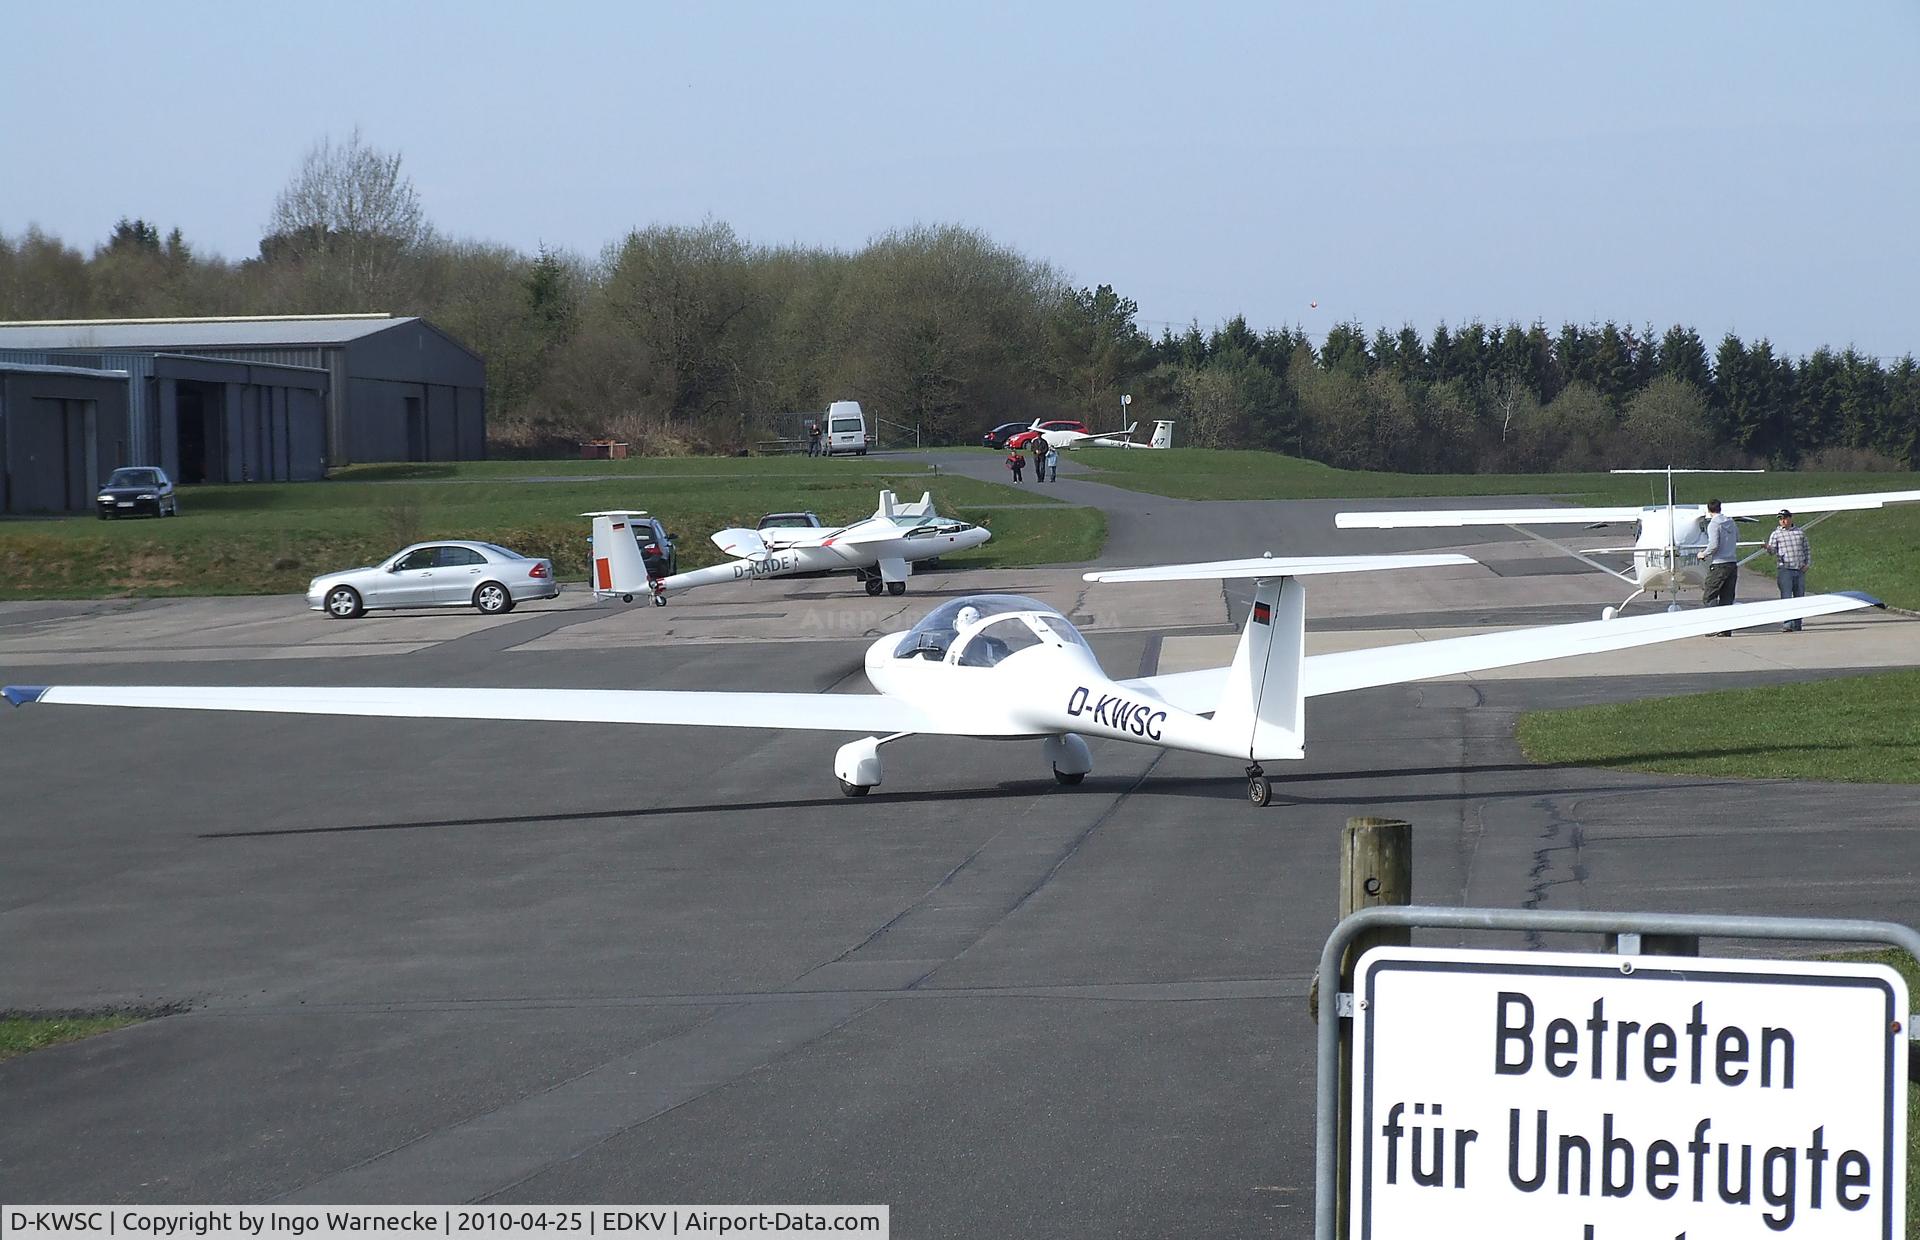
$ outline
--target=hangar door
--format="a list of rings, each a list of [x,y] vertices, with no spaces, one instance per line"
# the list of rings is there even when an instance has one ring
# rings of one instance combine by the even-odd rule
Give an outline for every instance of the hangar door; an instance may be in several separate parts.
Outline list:
[[[88,446],[92,438],[96,402],[88,401],[36,398],[11,407],[7,429],[8,467],[11,477],[10,510],[17,512],[55,512],[87,509],[95,482],[89,478]]]
[[[284,481],[317,480],[325,475],[324,416],[318,391],[270,384],[246,384],[238,387],[239,399],[235,441],[237,474],[241,481]]]
[[[450,386],[433,384],[409,384],[404,387],[410,393],[402,398],[404,415],[407,461],[459,459],[459,431],[457,389]]]

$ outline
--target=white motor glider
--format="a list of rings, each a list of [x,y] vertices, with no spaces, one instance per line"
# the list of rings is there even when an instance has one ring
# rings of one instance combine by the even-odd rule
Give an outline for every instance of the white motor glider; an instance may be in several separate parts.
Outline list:
[[[1757,470],[1620,469],[1613,474],[1667,474],[1667,503],[1629,507],[1343,512],[1336,514],[1335,525],[1343,529],[1457,528],[1475,526],[1503,526],[1583,562],[1634,587],[1620,606],[1603,609],[1602,619],[1611,618],[1643,594],[1676,598],[1682,591],[1700,592],[1708,566],[1698,558],[1707,544],[1705,504],[1676,504],[1672,475],[1699,473],[1761,473]],[[1773,517],[1784,508],[1796,515],[1819,514],[1800,526],[1807,529],[1838,512],[1877,509],[1889,504],[1920,502],[1920,490],[1732,501],[1722,502],[1722,513],[1739,520]],[[1579,549],[1526,527],[1538,525],[1576,525],[1596,528],[1630,522],[1638,526],[1634,545]],[[1619,569],[1594,557],[1603,555],[1630,556],[1628,569]],[[1764,548],[1764,541],[1740,543],[1742,547]],[[1762,553],[1757,548],[1740,561],[1744,564]],[[1679,611],[1677,600],[1667,610]]]
[[[905,595],[913,563],[977,547],[991,540],[989,529],[937,515],[930,491],[916,503],[900,504],[892,491],[883,490],[873,516],[843,527],[732,528],[711,535],[713,543],[734,559],[721,564],[650,579],[623,512],[587,513],[593,520],[591,578],[596,597],[618,597],[630,603],[636,595],[650,595],[655,606],[665,606],[670,595],[695,587],[734,581],[851,571],[870,595]]]
[[[1129,423],[1124,429],[1106,432],[1091,432],[1044,428],[1044,421],[1036,419],[1028,428],[1052,448],[1058,450],[1075,450],[1089,444],[1096,446],[1125,448],[1138,446],[1130,440],[1138,425],[1137,421]],[[1170,442],[1171,422],[1163,424],[1167,427]],[[1022,446],[1031,449],[1030,441]]]
[[[1087,573],[1096,582],[1252,579],[1255,593],[1231,666],[1117,681],[1104,674],[1086,640],[1059,611],[1027,597],[985,594],[943,602],[909,630],[883,636],[866,650],[865,671],[877,694],[546,689],[10,686],[1,691],[15,706],[30,703],[392,717],[559,721],[868,733],[839,747],[832,768],[845,795],[862,796],[882,782],[881,746],[917,734],[1037,740],[1058,783],[1078,785],[1093,766],[1086,736],[1212,755],[1247,763],[1248,799],[1265,806],[1272,792],[1262,764],[1304,757],[1306,701],[1320,695],[1643,645],[1879,605],[1864,594],[1834,594],[1479,635],[1363,650],[1305,655],[1305,576],[1472,563],[1464,555],[1273,558]]]

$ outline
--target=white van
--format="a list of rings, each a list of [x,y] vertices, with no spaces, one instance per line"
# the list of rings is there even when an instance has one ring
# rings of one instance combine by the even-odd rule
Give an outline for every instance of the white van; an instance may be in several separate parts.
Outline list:
[[[826,428],[826,451],[828,455],[850,453],[863,456],[867,454],[869,443],[867,424],[858,401],[836,401],[831,404],[827,413]]]

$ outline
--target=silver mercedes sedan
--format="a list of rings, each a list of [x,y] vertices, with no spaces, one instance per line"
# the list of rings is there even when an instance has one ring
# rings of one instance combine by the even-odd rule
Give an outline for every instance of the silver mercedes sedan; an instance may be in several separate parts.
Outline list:
[[[558,597],[559,588],[550,560],[531,558],[491,543],[472,541],[434,541],[408,545],[381,564],[317,576],[310,582],[306,596],[309,607],[339,619],[353,619],[372,609],[471,606],[488,615],[504,614],[522,600]]]

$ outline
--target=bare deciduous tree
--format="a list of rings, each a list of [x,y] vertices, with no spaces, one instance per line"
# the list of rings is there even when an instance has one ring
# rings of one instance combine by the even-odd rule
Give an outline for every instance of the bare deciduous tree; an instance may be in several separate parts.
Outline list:
[[[276,198],[267,238],[262,241],[262,257],[322,265],[333,278],[318,281],[325,294],[345,300],[343,308],[367,308],[391,296],[393,277],[407,254],[432,236],[412,181],[403,173],[401,154],[381,151],[365,143],[358,128],[339,146],[327,137],[309,149],[297,173]]]

